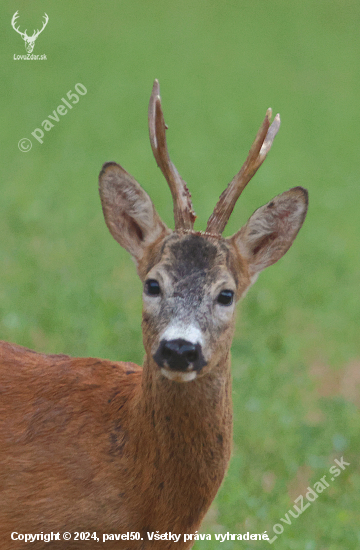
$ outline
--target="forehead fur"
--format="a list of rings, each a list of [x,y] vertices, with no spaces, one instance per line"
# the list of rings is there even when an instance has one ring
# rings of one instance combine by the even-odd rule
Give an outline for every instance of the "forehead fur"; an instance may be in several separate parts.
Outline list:
[[[169,242],[166,251],[166,262],[171,270],[174,266],[178,277],[183,277],[194,272],[207,272],[215,266],[225,260],[224,254],[221,253],[220,247],[200,236],[196,235],[189,235]]]
[[[161,241],[151,250],[151,254],[147,256],[144,265],[143,278],[145,278],[148,272],[157,264],[161,263],[163,267],[177,279],[186,278],[190,275],[194,276],[209,275],[212,271],[215,277],[219,269],[227,269],[233,277],[237,286],[242,276],[247,275],[245,264],[237,252],[228,240],[222,238],[216,239],[207,237],[200,233],[186,235],[182,235],[174,232]]]

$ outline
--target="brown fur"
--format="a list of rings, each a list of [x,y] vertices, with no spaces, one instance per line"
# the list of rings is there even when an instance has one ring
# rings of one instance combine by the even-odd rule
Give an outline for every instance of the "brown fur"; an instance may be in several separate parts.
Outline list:
[[[151,354],[160,328],[143,313],[144,346],[147,353],[143,368],[134,364],[94,359],[76,359],[63,355],[43,355],[19,346],[4,343],[0,344],[0,434],[2,465],[0,473],[0,550],[24,548],[24,543],[9,540],[11,532],[27,533],[72,532],[122,533],[129,531],[139,531],[144,540],[140,542],[105,542],[104,548],[136,548],[140,550],[155,548],[190,548],[193,543],[183,541],[183,535],[199,529],[202,520],[216,494],[225,474],[231,454],[232,428],[230,361],[229,351],[234,327],[234,316],[215,340],[208,338],[212,358],[197,379],[189,383],[175,383],[162,376]],[[238,252],[226,240],[210,240],[215,253],[207,266],[208,254],[199,263],[205,271],[203,283],[206,290],[221,270],[233,273],[237,280],[237,299],[250,284],[246,263]],[[177,244],[190,240],[210,241],[200,236],[178,236],[174,235],[157,244],[146,257],[148,264],[139,268],[146,272],[155,264],[158,270],[163,263],[169,271],[180,269],[180,283],[186,275],[173,256]],[[39,541],[31,544],[38,550],[50,543],[52,548],[81,548],[85,545],[101,549],[102,543],[80,541],[47,543]],[[179,543],[147,540],[147,531],[182,533]]]
[[[23,543],[10,541],[11,532],[16,531],[21,533],[95,531],[99,534],[139,531],[144,539],[144,543],[106,542],[105,548],[172,548],[174,543],[146,542],[146,531],[188,533],[196,530],[220,486],[230,457],[231,441],[231,394],[229,358],[215,369],[211,376],[198,379],[190,384],[176,384],[163,377],[154,376],[147,360],[143,369],[131,363],[116,363],[94,359],[73,359],[67,356],[46,356],[18,346],[1,342],[1,386],[0,427],[1,453],[4,457],[0,477],[1,498],[0,507],[0,549],[23,548]],[[51,542],[51,548],[83,548],[83,543]],[[189,548],[181,539],[175,548]],[[37,549],[45,547],[47,543],[31,543]],[[102,543],[94,543],[94,547],[102,547]]]
[[[233,322],[217,344],[215,356],[219,362],[205,366],[207,374],[190,383],[177,384],[161,376],[149,349],[153,344],[155,327],[148,324],[144,315],[143,324],[145,348],[148,352],[143,368],[131,363],[119,363],[90,358],[78,359],[63,355],[44,355],[3,341],[0,345],[0,433],[2,464],[0,475],[0,549],[23,548],[24,542],[9,541],[11,532],[27,533],[74,532],[120,533],[130,531],[140,532],[144,542],[105,542],[105,548],[172,548],[175,542],[148,541],[146,533],[151,531],[182,533],[176,548],[189,548],[193,543],[184,543],[183,534],[193,532],[198,528],[222,481],[230,458],[232,433],[231,390],[229,349],[233,328]],[[174,260],[163,242],[154,259],[150,259],[145,271],[154,263],[167,265],[169,270]],[[31,543],[38,550],[51,543],[52,548],[83,548],[84,542],[39,542]],[[216,253],[209,267],[206,255],[200,264],[208,271],[221,267]],[[217,242],[213,246],[223,259],[225,270],[228,257]],[[188,241],[191,237],[175,238],[175,245],[184,239]],[[174,244],[174,237],[166,239]],[[103,547],[100,541],[94,547]],[[201,236],[194,239],[205,241]]]
[[[203,234],[184,228],[174,233],[161,221],[149,197],[135,180],[116,163],[106,163],[100,175],[100,193],[106,223],[114,238],[129,251],[135,261],[140,279],[145,282],[142,328],[146,355],[143,368],[134,364],[89,358],[72,358],[65,355],[44,355],[16,345],[0,342],[0,550],[31,548],[38,550],[51,546],[52,550],[94,548],[188,550],[193,541],[184,542],[184,534],[195,533],[223,481],[231,454],[232,428],[230,349],[234,328],[235,311],[233,302],[225,305],[218,299],[222,292],[234,292],[235,302],[243,296],[261,270],[276,261],[288,250],[303,222],[307,207],[307,192],[300,188],[290,190],[255,212],[246,225],[231,238],[224,239],[219,235]],[[165,334],[176,334],[167,341],[182,341],[181,330],[201,349],[202,365],[188,364],[186,372],[153,359]],[[21,542],[11,540],[11,533],[59,533],[97,532],[100,541]],[[140,532],[142,541],[102,542],[102,534]],[[147,539],[147,532],[182,534],[178,543]],[[146,279],[157,279],[161,292],[156,297],[146,292]],[[157,102],[156,85],[152,100]]]

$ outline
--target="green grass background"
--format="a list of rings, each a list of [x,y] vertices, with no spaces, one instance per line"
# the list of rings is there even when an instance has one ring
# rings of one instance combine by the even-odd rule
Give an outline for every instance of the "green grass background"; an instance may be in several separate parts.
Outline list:
[[[272,526],[293,506],[293,500],[327,473],[335,458],[343,456],[350,465],[312,505],[281,534],[271,547],[281,550],[351,550],[360,548],[359,392],[360,388],[359,237],[360,7],[359,1],[330,0],[290,2],[284,0],[218,1],[68,1],[3,1],[1,9],[1,106],[0,293],[0,337],[44,352],[94,356],[142,363],[141,319],[141,286],[130,258],[110,236],[103,220],[97,189],[97,176],[104,161],[116,160],[148,190],[162,218],[172,227],[171,195],[150,151],[147,126],[147,106],[154,77],[160,80],[171,157],[189,185],[198,217],[196,228],[203,229],[220,193],[240,167],[269,105],[282,116],[282,125],[268,159],[243,194],[224,233],[233,234],[257,207],[291,186],[301,185],[309,189],[311,206],[304,226],[287,256],[261,276],[240,307],[233,348],[234,452],[229,472],[203,526],[202,532],[252,532],[273,534]],[[38,143],[31,134],[79,81],[89,92]],[[37,28],[45,11],[49,16],[48,26],[35,42],[34,54],[47,54],[47,61],[14,61],[13,54],[25,54],[24,43],[9,25],[15,11],[19,9],[21,30]],[[219,545],[225,549],[268,548],[268,542],[229,542]],[[30,153],[20,152],[16,143],[25,136],[34,142]],[[196,544],[196,550],[219,548],[216,541]]]

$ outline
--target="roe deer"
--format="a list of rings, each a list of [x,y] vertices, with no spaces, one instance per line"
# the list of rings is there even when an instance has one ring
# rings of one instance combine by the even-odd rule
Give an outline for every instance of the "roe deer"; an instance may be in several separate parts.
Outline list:
[[[99,177],[100,196],[106,223],[112,235],[133,257],[144,289],[142,325],[145,354],[143,368],[134,364],[89,358],[74,358],[64,355],[45,355],[8,343],[1,343],[0,398],[0,550],[26,548],[24,534],[38,534],[30,548],[48,548],[44,535],[53,532],[52,549],[82,548],[190,549],[194,543],[190,535],[198,529],[223,480],[230,459],[232,440],[232,420],[230,350],[234,328],[235,303],[244,295],[261,270],[277,261],[291,246],[304,220],[307,209],[307,191],[300,187],[291,188],[257,210],[237,233],[226,239],[221,235],[238,197],[267,155],[280,124],[279,114],[270,126],[271,113],[269,109],[244,165],[221,196],[204,233],[193,229],[195,219],[189,191],[169,158],[165,136],[165,126],[159,93],[159,84],[155,80],[149,104],[150,141],[155,158],[170,187],[174,204],[175,230],[171,230],[161,221],[149,197],[131,175],[115,162],[105,163]],[[74,540],[75,532],[97,533],[98,540]],[[103,542],[103,534],[124,534],[123,540]],[[155,540],[151,533],[157,532],[172,536],[171,540]],[[63,532],[73,533],[70,541],[63,540]],[[176,544],[172,534],[182,535]]]

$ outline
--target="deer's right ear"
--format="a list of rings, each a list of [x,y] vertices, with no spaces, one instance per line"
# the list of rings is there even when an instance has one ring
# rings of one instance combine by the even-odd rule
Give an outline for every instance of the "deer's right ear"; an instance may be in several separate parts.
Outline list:
[[[103,165],[99,178],[99,191],[105,220],[110,232],[116,241],[130,253],[137,264],[142,258],[147,247],[163,236],[170,232],[158,215],[148,194],[142,189],[138,182],[119,165],[112,162]]]
[[[308,202],[308,191],[301,187],[296,187],[279,195],[267,204],[255,211],[248,221],[246,225],[241,228],[239,232],[229,238],[248,262],[250,275],[255,275],[259,273],[265,268],[275,263],[285,254],[292,244],[303,223],[307,212]]]

